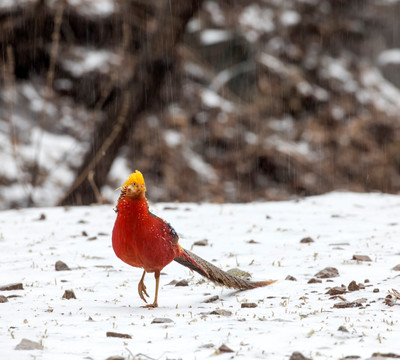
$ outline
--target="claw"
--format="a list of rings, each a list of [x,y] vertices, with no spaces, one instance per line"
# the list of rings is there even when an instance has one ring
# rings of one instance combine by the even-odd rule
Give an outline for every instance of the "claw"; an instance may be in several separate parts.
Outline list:
[[[141,299],[146,303],[148,302],[144,296],[145,294],[148,298],[149,297],[148,293],[147,293],[145,284],[144,283],[144,277],[146,272],[144,270],[144,272],[140,281],[138,285],[138,293]]]
[[[148,304],[140,307],[145,308],[154,308],[158,307],[158,304],[156,303],[152,303],[154,304]]]

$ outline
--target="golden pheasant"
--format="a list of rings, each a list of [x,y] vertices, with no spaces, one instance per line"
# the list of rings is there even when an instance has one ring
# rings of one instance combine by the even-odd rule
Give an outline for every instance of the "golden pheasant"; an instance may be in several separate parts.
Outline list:
[[[121,187],[121,191],[116,208],[117,216],[112,235],[112,244],[116,255],[123,261],[132,266],[145,269],[138,285],[138,292],[141,299],[147,303],[145,296],[149,297],[144,282],[145,273],[154,273],[156,285],[154,302],[144,307],[157,307],[160,272],[164,267],[174,260],[217,284],[236,289],[245,290],[269,285],[276,281],[265,281],[253,282],[229,274],[180,246],[178,242],[179,237],[171,225],[149,211],[148,203],[145,195],[146,189],[143,175],[138,170],[130,175]]]

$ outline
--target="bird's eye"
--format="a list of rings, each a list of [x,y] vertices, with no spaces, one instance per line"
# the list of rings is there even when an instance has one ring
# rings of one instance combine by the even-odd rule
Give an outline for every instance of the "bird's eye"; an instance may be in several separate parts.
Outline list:
[[[133,186],[136,186],[136,183],[134,181]]]

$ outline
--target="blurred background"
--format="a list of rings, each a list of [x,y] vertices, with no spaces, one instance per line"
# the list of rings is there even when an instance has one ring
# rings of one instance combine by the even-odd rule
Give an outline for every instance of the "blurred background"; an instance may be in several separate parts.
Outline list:
[[[118,194],[113,191],[136,169],[144,173],[151,201],[230,202],[280,200],[323,193],[338,189],[362,192],[371,191],[399,193],[400,186],[400,1],[392,0],[167,0],[1,0],[0,9],[0,208],[85,204],[114,202]]]

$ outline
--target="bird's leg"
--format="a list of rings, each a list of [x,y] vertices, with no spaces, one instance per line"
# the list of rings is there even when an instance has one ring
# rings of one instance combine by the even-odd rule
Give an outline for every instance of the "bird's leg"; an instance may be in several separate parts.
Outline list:
[[[155,296],[153,304],[149,304],[144,306],[146,308],[154,308],[158,307],[158,293],[159,287],[160,271],[155,271],[154,275],[155,277],[156,283]]]
[[[138,285],[138,292],[140,297],[143,301],[147,303],[147,301],[143,294],[144,294],[148,297],[149,297],[148,293],[147,293],[145,284],[144,283],[144,279],[146,272],[147,271],[144,271],[140,281]]]

